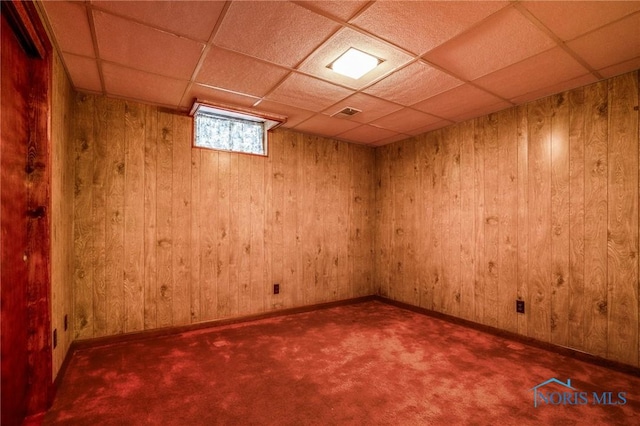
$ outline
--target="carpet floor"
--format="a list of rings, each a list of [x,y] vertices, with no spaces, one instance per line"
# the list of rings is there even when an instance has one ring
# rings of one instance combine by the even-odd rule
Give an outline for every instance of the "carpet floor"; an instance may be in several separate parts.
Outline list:
[[[522,425],[533,424],[556,425],[590,424],[639,425],[640,416],[640,377],[626,374],[375,301],[356,304],[161,337],[76,350],[72,356],[51,409],[44,417],[44,424],[87,425],[378,425]],[[531,389],[555,377],[558,381]]]

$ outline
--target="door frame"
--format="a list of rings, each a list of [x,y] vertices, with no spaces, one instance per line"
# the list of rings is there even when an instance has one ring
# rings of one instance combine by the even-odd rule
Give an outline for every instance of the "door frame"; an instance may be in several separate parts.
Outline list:
[[[34,3],[18,1],[2,1],[2,11],[30,60],[29,72],[32,80],[29,96],[29,133],[25,174],[27,197],[27,209],[19,226],[27,225],[27,246],[26,261],[27,271],[26,307],[28,318],[26,326],[28,333],[27,347],[28,361],[28,387],[25,404],[27,416],[44,412],[50,407],[54,390],[52,376],[51,295],[51,247],[50,242],[51,222],[51,136],[52,46]],[[3,188],[3,191],[24,190],[24,188]],[[2,63],[2,72],[6,71],[11,65]]]

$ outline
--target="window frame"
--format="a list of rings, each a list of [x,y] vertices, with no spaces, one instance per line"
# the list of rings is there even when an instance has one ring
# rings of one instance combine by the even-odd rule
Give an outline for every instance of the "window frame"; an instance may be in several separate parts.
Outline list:
[[[287,117],[275,114],[222,104],[195,99],[190,114],[192,117],[192,126],[193,130],[192,145],[193,148],[213,150],[223,152],[252,155],[267,157],[269,152],[268,146],[269,132],[286,122]],[[264,153],[259,153],[240,151],[228,149],[197,145],[197,127],[196,123],[198,114],[214,115],[223,118],[256,122],[261,124],[263,128],[263,149]]]

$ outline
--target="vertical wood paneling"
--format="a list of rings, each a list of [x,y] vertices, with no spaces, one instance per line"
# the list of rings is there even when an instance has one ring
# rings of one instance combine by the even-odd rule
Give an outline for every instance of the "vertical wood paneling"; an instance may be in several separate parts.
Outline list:
[[[156,290],[157,310],[157,327],[163,327],[170,326],[173,322],[173,301],[174,284],[172,280],[173,276],[173,242],[172,238],[173,220],[173,215],[172,211],[173,205],[172,195],[173,189],[173,115],[161,111],[158,116],[157,177],[156,175],[157,189],[156,197],[157,203],[157,286]]]
[[[238,315],[238,296],[239,274],[239,262],[243,254],[243,250],[240,237],[240,230],[247,227],[248,223],[241,223],[239,214],[240,206],[238,202],[239,198],[239,159],[240,155],[233,155],[230,157],[229,170],[229,183],[228,187],[229,197],[229,276],[229,287],[227,309],[227,316],[233,317]]]
[[[238,223],[241,225],[239,229],[240,233],[240,243],[241,255],[238,262],[238,266],[239,280],[237,292],[238,304],[238,314],[241,315],[251,313],[251,242],[251,212],[252,208],[251,193],[251,156],[247,155],[239,155],[238,160],[239,177],[238,184]]]
[[[601,356],[607,356],[608,301],[607,286],[607,186],[608,166],[607,151],[608,117],[607,82],[602,82],[584,88],[585,96],[585,217],[584,245],[585,259],[585,296],[584,331],[586,351]]]
[[[528,310],[529,328],[528,335],[543,341],[549,341],[550,333],[550,291],[551,271],[550,267],[551,233],[551,127],[551,101],[548,97],[529,105],[528,117],[529,133],[529,191],[528,195],[529,211],[529,241],[530,245],[529,258],[529,283],[530,305]]]
[[[107,119],[109,123],[107,142],[106,200],[106,215],[107,225],[105,245],[106,290],[107,310],[107,335],[123,333],[125,328],[124,272],[124,215],[125,165],[125,149],[124,145],[125,133],[125,102],[120,100],[108,103],[107,108]]]
[[[191,301],[190,291],[191,287],[189,281],[191,277],[191,253],[190,249],[191,227],[190,219],[191,201],[191,175],[185,171],[190,170],[191,162],[191,133],[190,120],[183,117],[174,117],[173,123],[172,178],[171,228],[172,254],[172,325],[190,323],[191,311],[190,307]]]
[[[351,205],[350,187],[351,185],[350,172],[351,147],[346,144],[338,144],[337,161],[338,187],[336,196],[338,200],[336,213],[337,217],[336,238],[341,239],[346,239],[346,243],[338,244],[337,251],[338,266],[336,282],[337,288],[337,297],[340,299],[347,299],[353,297],[352,288],[349,282],[351,278],[353,262],[349,255],[351,249],[357,249],[357,246],[352,244],[350,237],[349,217]],[[288,216],[295,212],[295,208],[289,208],[285,210],[289,212]],[[291,229],[285,226],[290,236]],[[296,159],[294,155],[290,155],[289,157]]]
[[[265,285],[264,281],[264,269],[265,261],[264,244],[265,222],[265,162],[262,158],[255,156],[251,156],[250,169],[250,178],[251,186],[250,190],[251,222],[251,248],[250,259],[251,271],[250,312],[264,312]]]
[[[552,97],[553,114],[552,118],[551,151],[552,164],[551,177],[551,259],[552,263],[551,298],[551,313],[550,318],[551,342],[564,346],[568,345],[569,303],[569,247],[570,243],[569,224],[569,196],[569,103],[567,94],[560,94]]]
[[[460,125],[460,183],[461,187],[460,214],[461,243],[460,260],[460,317],[472,321],[474,317],[474,266],[475,262],[474,251],[474,138],[474,128],[472,120]]]
[[[103,336],[108,334],[107,327],[107,300],[106,273],[106,251],[107,213],[106,204],[108,163],[107,162],[107,145],[109,134],[108,106],[105,98],[95,98],[94,133],[93,184],[92,205],[93,227],[93,245],[92,262],[94,266],[93,277],[93,316],[94,320],[93,329],[94,336]]]
[[[215,272],[217,279],[216,287],[217,291],[216,317],[221,318],[229,317],[230,313],[229,305],[230,293],[229,283],[230,243],[230,204],[229,200],[230,196],[230,169],[231,157],[236,155],[224,152],[219,152],[218,158],[217,195],[216,203],[217,211],[216,243],[217,261],[215,265]]]
[[[528,121],[527,106],[520,106],[515,108],[516,113],[517,139],[517,194],[518,216],[517,221],[518,231],[517,240],[518,244],[517,251],[517,257],[518,261],[517,268],[517,300],[525,301],[525,313],[526,311],[526,306],[530,306],[529,301],[528,279],[529,261],[529,243],[528,184]],[[518,314],[517,318],[518,333],[526,336],[528,328],[527,314]]]
[[[157,325],[157,306],[156,302],[157,290],[157,248],[158,244],[157,231],[157,190],[156,186],[157,178],[157,136],[158,114],[156,108],[146,105],[145,112],[144,169],[144,279],[145,283],[144,290],[144,329],[154,329]]]
[[[125,103],[125,160],[124,243],[124,297],[125,321],[124,332],[139,331],[144,329],[144,148],[144,144],[139,142],[146,140],[144,127],[145,111],[144,106],[132,103]]]
[[[497,137],[498,141],[498,197],[499,247],[498,260],[497,323],[499,328],[514,332],[517,332],[518,325],[514,305],[517,295],[517,235],[517,184],[517,141],[517,130],[516,109],[509,109],[499,114],[498,119]]]
[[[608,253],[609,312],[608,358],[634,365],[638,365],[638,181],[638,78],[633,72],[610,80],[609,85],[609,119],[608,162],[609,166],[608,181]]]
[[[388,297],[402,300],[416,280],[425,279],[419,302],[407,298],[407,302],[518,333],[634,365],[639,365],[638,296],[638,157],[638,71],[604,81],[376,149],[377,184],[376,263],[377,282],[388,287]],[[406,178],[407,164],[412,161],[396,153],[412,144],[417,142],[414,160],[420,179]],[[451,309],[450,295],[460,294],[460,312]],[[414,251],[421,260],[412,270],[406,262]],[[525,300],[525,314],[515,313],[515,300]],[[405,194],[416,194],[417,204],[407,207]],[[396,268],[397,259],[405,259],[401,272]],[[423,219],[422,229],[417,229],[416,216]],[[411,230],[398,238],[397,229]],[[459,150],[459,164],[454,160]]]
[[[191,149],[191,206],[190,210],[191,218],[191,234],[190,249],[191,275],[189,283],[190,287],[190,322],[196,322],[201,321],[201,310],[202,306],[201,299],[201,286],[202,248],[201,241],[202,219],[201,181],[202,159],[201,154],[202,150],[196,149]],[[242,251],[241,245],[238,250]],[[236,291],[236,301],[238,295]]]
[[[92,192],[93,188],[92,179],[93,152],[95,143],[93,130],[94,98],[78,94],[76,98],[76,117],[74,137],[75,155],[74,228],[74,251],[82,256],[76,256],[74,264],[74,283],[75,319],[74,324],[75,338],[82,338],[93,337],[94,318],[93,299],[93,279],[94,261],[93,242],[94,222],[92,218]]]
[[[216,206],[218,195],[218,152],[209,150],[201,150],[201,186],[200,207],[201,229],[201,281],[200,290],[201,316],[202,320],[211,320],[216,318],[217,298],[217,224],[218,210]],[[250,294],[247,294],[247,310],[251,310]],[[250,174],[247,178],[250,182]]]
[[[474,288],[474,320],[479,323],[484,323],[485,313],[484,298],[485,300],[485,258],[484,254],[485,242],[485,192],[484,175],[485,167],[484,163],[485,155],[484,139],[482,135],[481,121],[477,120],[474,131],[474,236],[474,272],[475,277]]]
[[[584,334],[582,321],[584,314],[584,273],[585,269],[584,256],[584,226],[585,174],[584,140],[585,116],[584,90],[578,89],[569,93],[569,197],[569,253],[568,308],[568,346],[584,350]]]
[[[498,326],[498,284],[500,271],[499,266],[499,206],[498,167],[498,117],[495,113],[480,120],[482,130],[480,134],[483,141],[485,158],[484,163],[484,198],[485,202],[484,219],[484,301],[484,323],[493,326]]]

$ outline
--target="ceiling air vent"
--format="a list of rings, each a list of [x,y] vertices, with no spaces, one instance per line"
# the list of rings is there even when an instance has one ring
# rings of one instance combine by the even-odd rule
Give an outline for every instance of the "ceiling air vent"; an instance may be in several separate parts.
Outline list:
[[[348,118],[358,113],[362,112],[362,111],[351,107],[347,107],[333,114],[332,117],[341,118]]]

